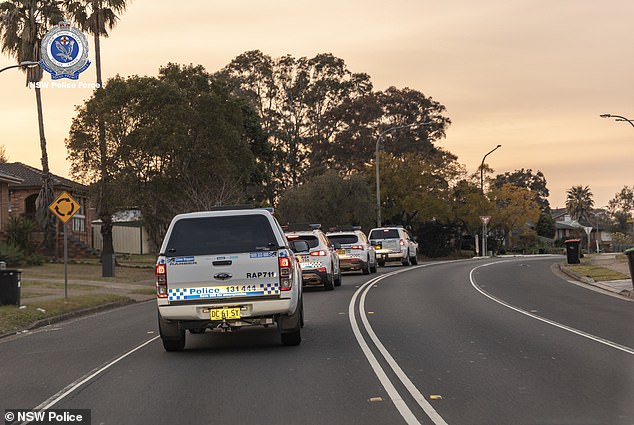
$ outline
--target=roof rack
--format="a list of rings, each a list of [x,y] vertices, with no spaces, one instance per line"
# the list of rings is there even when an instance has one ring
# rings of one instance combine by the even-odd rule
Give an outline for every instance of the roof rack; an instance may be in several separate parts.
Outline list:
[[[281,227],[284,229],[282,230],[287,231],[309,231],[316,230],[321,228],[321,224],[315,223],[290,223]]]

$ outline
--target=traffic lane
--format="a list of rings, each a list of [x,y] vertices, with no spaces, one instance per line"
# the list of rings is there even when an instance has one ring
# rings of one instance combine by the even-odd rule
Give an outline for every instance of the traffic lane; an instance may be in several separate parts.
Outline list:
[[[253,328],[222,334],[187,335],[186,351],[177,353],[166,353],[158,341],[147,346],[97,377],[94,381],[60,402],[56,408],[91,408],[93,423],[115,424],[135,422],[198,424],[203,422],[277,424],[282,422],[320,424],[398,424],[402,421],[357,345],[348,322],[347,307],[353,293],[369,276],[347,275],[334,291],[308,291],[304,294],[305,326],[302,331],[302,343],[296,347],[281,347],[276,329]]]
[[[510,423],[517,424],[606,424],[631,424],[634,420],[632,369],[634,365],[632,356],[530,318],[495,303],[473,289],[468,280],[469,271],[482,262],[461,262],[420,268],[385,279],[369,292],[366,302],[369,320],[379,338],[407,375],[425,396],[440,395],[442,400],[431,401],[432,405],[448,423],[473,424]]]
[[[553,268],[562,262],[562,258],[546,258],[535,257],[508,261],[504,260],[476,270],[473,276],[478,286],[491,295],[522,309],[557,322],[628,347],[634,348],[634,302],[587,289],[569,282],[553,272]]]
[[[136,304],[70,320],[42,328],[19,336],[0,339],[0,374],[2,381],[0,388],[0,408],[34,408],[71,383],[99,366],[146,341],[156,334],[156,308],[153,302]]]

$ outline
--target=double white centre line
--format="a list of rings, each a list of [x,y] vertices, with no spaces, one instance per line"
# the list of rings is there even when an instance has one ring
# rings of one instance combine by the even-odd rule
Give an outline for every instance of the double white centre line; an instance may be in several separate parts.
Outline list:
[[[406,375],[381,342],[373,330],[367,318],[365,311],[365,298],[373,285],[386,278],[423,266],[412,267],[385,274],[369,280],[356,291],[349,304],[349,318],[353,331],[358,343],[376,375],[388,394],[397,409],[408,425],[415,425],[420,423],[383,369],[363,335],[357,322],[355,308],[357,299],[360,295],[358,310],[362,324],[372,343],[381,354],[394,373],[410,394],[435,425],[448,425],[445,421],[435,410]]]

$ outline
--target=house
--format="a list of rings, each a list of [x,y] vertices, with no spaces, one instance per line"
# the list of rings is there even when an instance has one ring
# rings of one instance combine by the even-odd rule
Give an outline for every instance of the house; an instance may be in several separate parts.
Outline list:
[[[42,185],[42,174],[41,170],[19,162],[12,163],[0,163],[0,182],[2,182],[2,176],[8,176],[6,204],[8,216],[20,216],[35,219],[36,201]],[[80,205],[80,209],[67,224],[69,242],[74,245],[83,246],[90,246],[92,242],[92,231],[91,227],[92,211],[90,204],[89,187],[57,175],[51,174],[51,178],[55,197],[64,191],[68,192],[75,201]],[[57,228],[56,235],[58,250],[62,245],[60,241],[63,241],[63,231],[61,222],[57,221]],[[80,256],[79,249],[72,252],[69,243],[69,256]],[[5,211],[0,203],[0,215]],[[3,202],[5,199],[3,191],[1,197]],[[4,218],[0,216],[0,220]]]
[[[22,183],[22,179],[12,174],[0,171],[0,239],[5,240],[4,228],[10,217],[10,210],[11,212],[9,197],[9,185],[14,185]]]
[[[569,239],[582,239],[582,246],[586,249],[590,247],[589,251],[606,250],[609,246],[612,240],[611,233],[606,230],[597,218],[598,214],[602,210],[594,211],[595,222],[593,223],[583,220],[572,220],[570,215],[566,209],[551,210],[551,214],[555,222],[556,231],[555,240],[562,242]],[[585,231],[588,229],[590,234]]]

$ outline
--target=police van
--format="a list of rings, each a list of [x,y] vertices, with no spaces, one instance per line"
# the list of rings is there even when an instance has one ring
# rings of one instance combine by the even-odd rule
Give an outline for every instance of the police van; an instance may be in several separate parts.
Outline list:
[[[270,211],[263,209],[221,209],[212,211],[181,214],[173,218],[161,246],[155,269],[159,326],[160,336],[167,351],[179,351],[185,349],[186,333],[203,333],[209,330],[228,331],[247,326],[277,326],[283,345],[300,345],[303,320],[302,284],[301,270],[293,249],[306,250],[300,241],[298,247],[290,246],[279,224]]]

